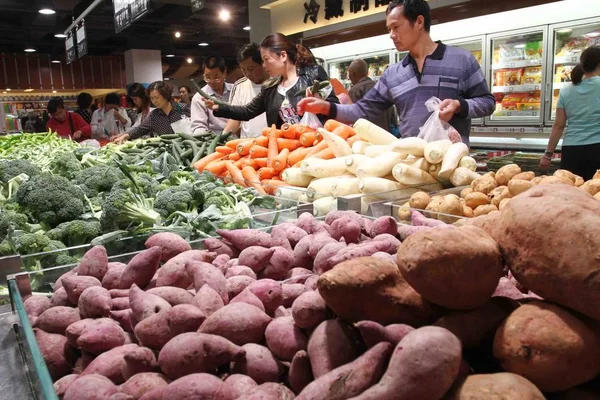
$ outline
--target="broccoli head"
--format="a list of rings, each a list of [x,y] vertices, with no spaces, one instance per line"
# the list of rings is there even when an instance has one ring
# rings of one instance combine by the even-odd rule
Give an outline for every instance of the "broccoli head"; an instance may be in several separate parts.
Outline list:
[[[107,165],[99,165],[80,171],[75,174],[73,182],[80,187],[89,198],[97,196],[99,193],[111,191],[112,187],[124,178],[123,174],[119,169],[119,168]]]
[[[106,197],[102,207],[102,211],[101,224],[104,231],[123,229],[128,229],[132,227],[147,226],[151,226],[160,222],[160,214],[153,210],[152,203],[135,190],[114,187]]]
[[[28,226],[28,220],[26,215],[10,210],[0,210],[0,240],[3,240],[10,230],[27,230]]]
[[[47,232],[46,236],[52,240],[60,241],[69,247],[81,245],[89,243],[96,237],[101,235],[101,229],[100,222],[96,220],[74,220],[59,224],[57,227]]]
[[[193,184],[196,180],[198,176],[197,172],[181,171],[174,171],[170,173],[168,181],[171,186],[177,186],[187,184]]]
[[[29,215],[37,222],[46,224],[52,227],[64,222],[76,219],[85,211],[84,200],[84,194],[80,188],[73,184],[66,178],[59,176],[47,174],[35,176],[22,184],[16,194],[15,199],[18,204],[25,214]]]
[[[51,245],[51,239],[40,233],[22,233],[5,239],[0,246],[0,256],[6,256],[14,254],[26,255],[38,253],[46,251],[44,249]]]
[[[215,205],[222,211],[228,210],[234,208],[236,204],[235,199],[227,193],[223,191],[219,190],[214,190],[207,196],[204,202],[204,210],[208,209],[211,205]]]
[[[170,187],[158,193],[155,199],[155,209],[165,218],[178,211],[185,212],[191,212],[196,208],[191,194],[189,188],[182,186],[176,186],[174,187]]]
[[[149,198],[154,197],[161,190],[161,186],[159,182],[151,175],[147,173],[137,173],[133,175],[136,182],[142,193]],[[130,179],[126,178],[118,182],[116,186],[120,188],[127,189],[134,189],[133,184]]]
[[[63,176],[69,179],[73,179],[78,172],[82,170],[82,166],[79,160],[76,155],[72,152],[65,151],[60,153],[55,156],[50,164],[50,170],[53,174]]]
[[[25,174],[30,177],[36,176],[42,173],[40,169],[29,161],[24,159],[19,159],[15,160],[6,160],[0,161],[0,182],[7,182],[11,179],[21,174]]]

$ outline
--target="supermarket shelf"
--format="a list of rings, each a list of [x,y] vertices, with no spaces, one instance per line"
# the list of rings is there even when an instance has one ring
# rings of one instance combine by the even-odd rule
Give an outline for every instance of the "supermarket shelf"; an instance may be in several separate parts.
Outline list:
[[[493,117],[539,117],[541,111],[537,110],[533,110],[535,111],[496,111],[493,115]]]
[[[497,63],[492,65],[493,70],[503,69],[516,68],[522,68],[534,66],[542,66],[542,59],[539,60],[528,60],[510,61]]]
[[[571,55],[573,56],[560,57],[556,57],[554,60],[554,64],[557,65],[574,64],[578,64],[580,60],[580,55]]]
[[[479,134],[502,133],[508,133],[537,134],[551,134],[551,127],[488,127],[471,127],[471,134]]]
[[[571,84],[571,82],[561,82],[559,83],[553,83],[553,90],[556,90],[561,89]]]
[[[500,86],[496,86],[492,87],[492,93],[515,93],[532,92],[541,90],[541,84],[537,84],[535,85],[522,85]]]

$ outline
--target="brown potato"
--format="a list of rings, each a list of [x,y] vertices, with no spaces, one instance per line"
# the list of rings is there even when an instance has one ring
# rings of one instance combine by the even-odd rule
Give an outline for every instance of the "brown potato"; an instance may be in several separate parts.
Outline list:
[[[534,182],[522,179],[515,179],[513,178],[508,184],[508,189],[512,197],[513,197],[528,190],[534,186]]]
[[[465,187],[462,191],[461,190],[460,197],[464,199],[469,194],[473,192],[473,191],[472,187]]]
[[[552,176],[548,176],[542,178],[539,183],[541,185],[564,184],[571,185],[573,184],[567,179],[562,177]]]
[[[486,194],[478,192],[475,192],[468,194],[465,199],[466,205],[471,208],[474,209],[481,205],[485,205],[490,204],[490,200]]]
[[[503,209],[510,200],[510,198],[506,198],[502,200],[501,201],[498,207],[500,211]]]
[[[495,211],[498,211],[498,208],[496,206],[487,204],[489,205],[483,205],[479,206],[474,209],[474,216],[476,217],[484,215],[489,214]]]
[[[397,214],[399,219],[402,221],[411,221],[411,217],[410,206],[408,202],[398,208]]]
[[[500,363],[504,370],[520,375],[528,379],[543,391],[553,392],[565,390],[593,379],[600,371],[600,344],[596,335],[586,324],[561,307],[541,301],[532,300],[518,308],[501,324],[495,335],[493,349],[494,356]]]
[[[584,183],[580,188],[582,190],[593,196],[595,196],[599,191],[600,193],[600,179],[593,179]]]
[[[576,175],[571,172],[567,170],[562,169],[556,170],[553,175],[553,176],[562,178],[567,184],[567,180],[571,185],[575,185],[577,178],[583,179],[580,176]]]
[[[438,214],[440,211],[440,207],[443,200],[443,196],[433,196],[430,203],[428,205],[424,210],[431,211],[431,213],[426,213],[426,217],[437,219],[439,215]]]
[[[513,176],[511,180],[516,179],[520,179],[530,181],[535,178],[535,173],[531,171],[525,171],[527,172],[522,172],[514,176]]]
[[[502,372],[504,373],[470,375],[464,380],[456,384],[452,390],[443,399],[448,400],[496,400],[500,399],[505,400],[545,400],[545,397],[535,385],[521,376],[512,373]]]
[[[600,169],[598,170],[597,170],[592,179],[600,179]]]
[[[498,207],[502,199],[508,198],[512,197],[507,186],[500,186],[492,190],[488,195],[489,200],[490,198],[490,203],[495,206]]]
[[[417,192],[416,192],[410,197],[409,202],[411,208],[424,209],[425,209],[431,200],[430,196],[425,192],[419,191]]]
[[[512,199],[504,208],[498,221],[494,237],[502,249],[505,262],[519,282],[544,299],[572,308],[595,319],[600,320],[600,280],[597,275],[600,268],[599,250],[600,246],[600,204],[580,189],[567,185],[539,185]]]
[[[459,216],[463,216],[463,207],[458,196],[451,194],[444,196],[439,208],[440,213]],[[439,220],[447,223],[451,223],[455,222],[458,218],[451,217],[447,215],[439,215]]]
[[[477,178],[471,183],[471,187],[472,187],[474,192],[480,192],[486,194],[486,195],[498,186],[498,185],[495,179],[489,175],[484,175],[484,176]]]
[[[577,176],[575,182],[575,186],[577,187],[581,187],[585,182],[585,180],[581,177]]]
[[[547,177],[545,176],[538,176],[540,177],[536,177],[531,180],[532,184],[535,185],[539,185],[541,181],[544,177]]]
[[[499,186],[506,186],[511,179],[516,175],[522,172],[520,167],[516,164],[509,164],[500,168],[496,174],[495,179]]]
[[[473,210],[469,207],[465,205],[463,207],[463,216],[468,218],[472,218],[474,215]]]
[[[483,230],[474,226],[463,226],[453,229],[442,229],[422,230],[411,235],[398,247],[397,263],[401,274],[412,287],[425,298],[434,303],[451,309],[466,310],[480,306],[487,302],[493,293],[502,274],[503,266],[499,249],[494,240]],[[465,282],[477,276],[477,285],[465,285]]]

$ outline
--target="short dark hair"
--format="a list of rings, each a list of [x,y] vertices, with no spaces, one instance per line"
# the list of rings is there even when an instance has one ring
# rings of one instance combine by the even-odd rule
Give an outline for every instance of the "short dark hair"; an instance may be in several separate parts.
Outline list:
[[[183,85],[179,87],[179,91],[181,88],[185,88],[188,93],[191,94],[192,92],[191,88],[190,87],[186,85]]]
[[[431,22],[430,7],[426,0],[392,0],[388,6],[386,12],[386,16],[390,14],[392,10],[398,7],[403,7],[403,15],[413,26],[419,16],[423,16],[424,20],[424,27],[426,32],[430,32]]]
[[[120,96],[116,93],[112,92],[114,93],[110,93],[105,96],[105,104],[112,105],[120,105]]]
[[[53,97],[48,101],[47,108],[48,113],[52,114],[58,111],[58,109],[64,109],[64,102],[62,98],[60,97]]]
[[[582,53],[580,57],[580,62],[571,72],[571,79],[573,84],[577,85],[581,83],[586,72],[587,73],[591,73],[597,69],[600,64],[600,47],[596,46],[592,46],[585,49]]]
[[[77,97],[77,104],[79,109],[83,110],[89,108],[93,101],[93,99],[92,95],[86,92],[81,92]]]
[[[217,68],[222,72],[224,73],[226,69],[226,65],[225,61],[222,57],[218,56],[212,56],[205,58],[203,61],[203,70],[206,69],[213,69]]]
[[[153,91],[158,91],[163,98],[168,101],[172,101],[172,96],[173,90],[172,86],[162,81],[156,81],[151,84],[148,88],[148,92],[149,94]]]
[[[142,99],[148,99],[149,101],[148,94],[145,87],[141,84],[136,82],[130,85],[127,91],[127,95],[130,97],[138,97]]]
[[[262,64],[262,58],[260,52],[260,46],[255,43],[251,43],[245,45],[239,50],[237,58],[238,63],[250,58],[252,59],[252,61],[258,64]]]

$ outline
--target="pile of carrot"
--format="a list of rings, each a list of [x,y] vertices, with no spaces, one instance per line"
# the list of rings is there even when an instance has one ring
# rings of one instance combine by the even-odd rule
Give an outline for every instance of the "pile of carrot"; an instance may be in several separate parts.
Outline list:
[[[206,156],[195,163],[194,168],[200,172],[209,171],[221,178],[248,187],[253,187],[261,194],[273,194],[278,187],[287,185],[281,178],[281,172],[290,167],[298,167],[305,158],[312,157],[324,159],[333,159],[334,155],[318,132],[308,126],[297,124],[284,124],[279,130],[274,125],[270,128],[264,128],[260,137],[252,138],[234,139],[216,148],[216,152]],[[358,138],[352,128],[335,120],[329,120],[324,124],[324,129],[333,132],[347,140],[350,145]]]

